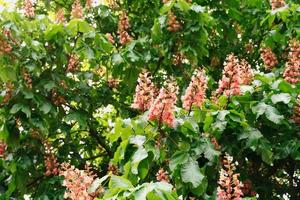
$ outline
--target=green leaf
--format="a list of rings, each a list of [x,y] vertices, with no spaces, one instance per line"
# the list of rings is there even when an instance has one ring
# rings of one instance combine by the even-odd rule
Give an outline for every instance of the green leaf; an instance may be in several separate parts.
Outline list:
[[[262,102],[258,104],[257,105],[252,107],[253,114],[254,113],[255,113],[257,118],[265,113],[267,105],[263,102]]]
[[[87,116],[85,114],[78,112],[70,112],[65,118],[65,119],[67,122],[74,121],[78,122],[78,124],[82,127],[87,127]]]
[[[4,124],[0,125],[0,140],[2,140],[6,141],[8,139],[9,135],[9,134],[8,130],[6,126],[6,123],[2,123]]]
[[[123,63],[123,59],[121,55],[118,53],[114,53],[116,54],[113,54],[112,58],[112,62],[114,65],[118,65],[122,63]]]
[[[273,122],[277,124],[278,124],[285,118],[281,115],[280,115],[277,109],[271,106],[264,103],[265,102],[261,102],[254,106],[252,108],[253,113],[256,113],[256,116],[257,118],[262,115],[265,114],[267,118],[268,119]]]
[[[32,92],[27,90],[28,91],[24,90],[22,92],[26,100],[27,99],[33,99],[34,96]]]
[[[173,171],[178,167],[176,166],[181,165],[187,162],[188,160],[188,153],[185,151],[178,151],[180,152],[176,152],[171,158],[169,165],[171,171]]]
[[[163,7],[160,9],[160,14],[164,14],[170,11],[174,5],[175,3],[175,1],[173,0],[168,1],[165,5],[164,3]]]
[[[44,114],[48,114],[50,111],[52,107],[52,105],[51,104],[47,102],[43,102],[42,107],[41,105],[40,109]]]
[[[271,101],[272,99],[273,104],[278,104],[276,103],[283,102],[284,104],[288,104],[290,102],[291,98],[291,96],[287,93],[281,93],[279,94],[275,94],[271,96]]]
[[[296,91],[295,87],[289,83],[285,81],[281,81],[278,86],[278,87],[282,92],[289,93],[295,93]]]
[[[178,0],[176,6],[177,7],[184,12],[186,12],[190,10],[190,4],[185,1],[187,0]]]
[[[203,128],[205,132],[208,132],[210,128],[212,123],[213,123],[214,119],[212,115],[208,113],[206,116],[204,123],[204,127]]]
[[[263,136],[259,130],[255,128],[251,127],[250,127],[246,129],[243,133],[239,135],[239,140],[246,139],[247,139],[247,146],[253,148],[251,149],[255,150],[258,144],[259,139],[263,137]]]
[[[21,109],[21,110],[25,115],[26,113],[26,117],[29,118],[31,117],[31,112],[29,107],[27,106],[23,106]]]
[[[196,188],[192,188],[192,193],[197,194],[195,195],[199,196],[203,195],[206,191],[208,185],[208,181],[207,178],[204,178],[201,184]]]
[[[148,153],[147,152],[143,147],[139,147],[137,151],[134,154],[132,158],[131,168],[131,172],[134,174],[138,174],[138,166],[141,161],[148,157]]]
[[[122,177],[118,176],[112,175],[109,183],[109,188],[112,189],[126,190],[132,188],[133,188],[133,187],[132,183],[128,180]]]
[[[186,183],[191,183],[195,189],[196,188],[203,182],[204,176],[201,172],[199,167],[197,161],[189,157],[187,162],[184,164],[183,165],[181,169],[181,177],[183,182]]]
[[[217,116],[217,120],[218,119],[222,121],[224,121],[226,116],[230,113],[228,110],[222,110],[221,112],[220,110]]]
[[[48,91],[49,91],[55,87],[55,82],[53,81],[46,81],[48,82],[44,84],[44,88]]]
[[[0,67],[1,72],[0,75],[0,79],[4,82],[9,82],[16,81],[17,79],[16,73],[15,69],[11,67],[6,67],[6,66],[4,67]]]
[[[13,106],[10,111],[11,114],[14,114],[21,110],[21,108],[24,106],[21,104],[17,104],[13,105]]]
[[[138,146],[139,147],[140,147],[145,143],[146,139],[146,137],[141,135],[135,135],[137,136],[130,137],[129,142],[130,144],[134,144]]]
[[[267,118],[271,121],[275,123],[276,124],[282,123],[281,122],[284,118],[284,116],[279,114],[278,110],[275,108],[271,106],[268,106],[265,113]]]
[[[160,24],[158,19],[155,19],[154,24],[151,30],[151,35],[154,42],[159,42],[161,40],[162,36],[162,32]]]
[[[115,163],[117,163],[123,160],[125,156],[126,149],[128,144],[128,140],[123,140],[119,146],[118,146],[117,150],[114,155],[114,159],[113,159]]]

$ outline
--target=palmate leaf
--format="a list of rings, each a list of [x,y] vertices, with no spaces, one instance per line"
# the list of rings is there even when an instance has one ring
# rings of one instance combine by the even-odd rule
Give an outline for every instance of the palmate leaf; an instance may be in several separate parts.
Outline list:
[[[147,152],[143,147],[139,147],[137,151],[134,154],[132,158],[131,168],[131,172],[134,174],[138,174],[138,166],[142,160],[143,160],[148,157],[148,153]]]
[[[109,188],[114,189],[126,190],[132,188],[133,188],[133,186],[131,182],[125,178],[118,176],[112,175],[109,183]]]
[[[202,182],[204,178],[204,176],[201,172],[199,167],[197,161],[190,157],[189,157],[187,162],[182,165],[181,172],[181,177],[183,182],[186,183],[191,183],[194,188],[197,188]]]
[[[250,147],[254,150],[255,150],[258,144],[259,139],[263,137],[263,136],[259,130],[255,128],[250,127],[246,129],[243,133],[239,135],[239,140],[246,139],[247,139],[247,143],[246,143],[248,147]]]
[[[173,171],[177,168],[177,166],[187,162],[188,160],[188,153],[185,151],[178,151],[180,152],[176,152],[172,157],[169,164],[170,170]]]
[[[291,98],[290,94],[286,93],[281,93],[279,94],[275,94],[271,96],[271,101],[272,99],[273,104],[278,104],[276,103],[283,102],[284,104],[288,104],[291,100]]]
[[[266,104],[263,102],[261,102],[256,105],[257,106],[252,106],[252,110],[254,114],[255,113],[257,118],[262,115],[265,114],[266,118],[275,123],[275,124],[279,124],[284,118],[284,116],[280,115],[278,110],[274,107]]]

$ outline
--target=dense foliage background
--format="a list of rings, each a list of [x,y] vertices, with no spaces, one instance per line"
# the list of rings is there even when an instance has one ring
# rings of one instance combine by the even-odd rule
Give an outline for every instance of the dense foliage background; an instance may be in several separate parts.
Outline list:
[[[300,86],[297,82],[300,74],[300,47],[294,48],[298,51],[291,62],[291,43],[300,39],[300,5],[298,0],[275,1],[261,0],[195,0],[191,1],[183,0],[109,0],[95,4],[90,1],[56,0],[37,1],[18,1],[13,10],[2,12],[0,16],[1,29],[0,40],[0,78],[1,82],[0,111],[0,199],[7,199],[62,199],[66,197],[77,199],[217,199],[217,186],[221,187],[219,170],[225,165],[225,152],[232,156],[238,178],[245,185],[241,187],[245,199],[300,199],[300,111],[297,102]],[[171,91],[172,98],[178,97],[175,109],[175,125],[171,126],[156,120],[148,120],[149,111],[132,108],[138,76],[145,68],[150,72],[155,88],[169,88],[163,83],[169,79],[178,84],[179,92]],[[241,93],[236,95],[216,94],[226,57],[232,53],[240,60],[246,59],[255,72],[248,85],[240,85]],[[207,82],[206,97],[203,104],[184,110],[180,100],[190,82],[194,71],[200,68],[204,69]],[[282,75],[289,64],[295,66],[294,83]],[[74,191],[82,191],[81,197],[71,197]],[[232,196],[225,199],[239,199]],[[275,65],[269,63],[276,60]],[[264,51],[269,47],[269,52]]]

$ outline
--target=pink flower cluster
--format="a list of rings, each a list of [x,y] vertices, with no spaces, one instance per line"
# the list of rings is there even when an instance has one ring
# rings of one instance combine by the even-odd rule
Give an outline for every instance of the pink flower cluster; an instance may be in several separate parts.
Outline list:
[[[4,157],[4,156],[7,146],[5,142],[0,140],[0,158]]]
[[[270,70],[274,68],[278,63],[277,57],[276,56],[273,52],[271,48],[267,47],[268,48],[263,48],[259,51],[261,51],[261,57],[264,63],[265,67],[266,70]]]
[[[233,162],[232,164],[233,158],[226,153],[224,157],[223,164],[224,167],[220,170],[220,177],[218,182],[219,186],[217,189],[217,200],[232,200],[230,199],[238,200],[242,200],[243,193],[241,188],[243,187],[243,184],[238,180],[239,174],[235,174],[234,172],[236,168],[234,163]]]
[[[240,70],[241,84],[247,85],[251,84],[251,83],[253,79],[254,74],[250,64],[244,59],[242,59],[240,63]]]
[[[62,163],[61,166],[60,176],[64,176],[63,187],[64,185],[67,189],[67,190],[64,195],[65,200],[66,199],[77,200],[91,200],[93,199],[93,195],[88,193],[88,190],[92,184],[95,178],[95,175],[91,174],[87,169],[87,171],[78,169],[68,163]]]
[[[65,21],[65,13],[63,9],[64,8],[62,8],[58,10],[56,14],[56,22],[59,23],[64,23]]]
[[[292,41],[291,41],[289,46],[290,50],[288,58],[288,62],[286,63],[286,67],[284,71],[283,76],[286,81],[290,83],[295,84],[299,82],[300,70],[300,41],[298,40],[294,40]]]
[[[108,41],[112,44],[116,43],[115,42],[113,37],[111,33],[106,33],[106,37]]]
[[[24,11],[24,15],[29,18],[33,18],[35,15],[35,13],[34,4],[32,0],[24,0],[23,7]]]
[[[189,111],[192,107],[194,105],[198,107],[201,107],[204,101],[206,96],[207,84],[207,78],[205,74],[204,70],[196,70],[188,87],[185,92],[185,93],[181,98],[181,99],[183,103],[183,108]]]
[[[45,152],[44,161],[46,169],[45,176],[56,175],[60,174],[59,173],[59,162],[58,164],[57,159],[54,154],[50,144],[48,142],[44,142]]]
[[[160,89],[159,94],[150,108],[148,118],[148,120],[156,120],[160,123],[159,124],[163,123],[169,126],[170,127],[174,127],[175,125],[174,121],[175,119],[174,108],[177,100],[178,88],[177,84],[174,80],[170,80],[165,83],[165,86]]]
[[[80,1],[79,0],[75,0],[73,4],[72,3],[72,7],[71,14],[72,18],[83,18],[83,9]]]
[[[143,70],[139,75],[139,77],[137,81],[138,83],[135,90],[135,95],[133,104],[131,106],[132,108],[140,110],[143,112],[144,112],[149,109],[152,104],[154,100],[155,87],[151,80],[151,78],[152,78],[150,74],[147,70]]]
[[[91,9],[93,5],[93,0],[86,0],[86,2],[85,6],[87,10]]]
[[[274,10],[282,7],[285,6],[285,0],[271,0],[271,4],[272,10]]]
[[[124,45],[130,42],[132,39],[128,32],[128,30],[130,27],[129,19],[127,13],[123,11],[123,13],[122,11],[119,17],[118,28],[119,39],[121,44]]]
[[[167,171],[166,171],[162,168],[160,168],[156,174],[156,177],[157,181],[169,183],[170,182],[169,178],[169,175]]]
[[[219,86],[217,90],[216,89],[216,94],[220,95],[222,93],[226,95],[226,96],[237,95],[241,94],[240,85],[242,81],[241,80],[240,66],[238,58],[232,54],[230,54],[227,58],[226,60],[224,70],[223,68],[222,78],[219,82]]]

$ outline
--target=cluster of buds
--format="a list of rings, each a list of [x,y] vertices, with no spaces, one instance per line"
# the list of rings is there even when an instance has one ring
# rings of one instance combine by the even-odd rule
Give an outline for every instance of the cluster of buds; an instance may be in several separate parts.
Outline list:
[[[233,159],[233,158],[226,153],[224,157],[223,163],[223,167],[220,171],[220,177],[218,182],[219,186],[217,189],[217,200],[232,200],[230,199],[238,200],[242,200],[243,193],[241,188],[243,187],[243,184],[238,180],[239,174],[235,174],[234,172],[236,168],[234,163],[232,163]]]
[[[168,19],[167,23],[168,25],[167,30],[171,32],[177,32],[180,28],[181,30],[181,25],[179,21],[178,22],[177,18],[173,12],[169,12],[168,15]]]
[[[271,0],[271,4],[272,10],[274,10],[285,6],[285,0]]]
[[[46,141],[44,143],[45,152],[44,161],[46,169],[45,176],[56,175],[60,174],[59,173],[59,162],[58,164],[57,159],[53,152],[53,149],[50,144]]]
[[[5,28],[5,29],[2,30],[3,35],[7,38],[6,39],[10,40],[10,41],[16,45],[17,43],[18,45],[18,43],[15,38],[14,38],[10,29]]]
[[[252,82],[254,74],[250,64],[244,59],[242,59],[240,63],[240,70],[241,84],[248,85]]]
[[[92,184],[96,176],[92,174],[88,171],[84,170],[80,170],[76,168],[68,163],[63,163],[62,162],[61,167],[59,174],[64,177],[63,186],[65,186],[67,189],[64,195],[64,198],[74,200],[92,200],[94,195],[88,193],[88,190]]]
[[[240,71],[240,66],[238,58],[232,54],[230,54],[227,58],[226,60],[224,69],[222,74],[222,78],[219,82],[219,86],[217,90],[216,89],[216,94],[225,94],[226,96],[237,95],[241,94],[240,86],[241,82]]]
[[[0,140],[0,158],[4,157],[4,155],[6,151],[7,146],[5,142]]]
[[[300,95],[299,95],[296,101],[296,104],[294,108],[294,112],[292,118],[295,123],[299,125],[300,125]]]
[[[277,57],[276,56],[273,52],[271,48],[267,47],[268,48],[262,48],[260,51],[262,60],[263,60],[265,67],[266,70],[272,70],[278,63]]]
[[[212,56],[210,63],[211,66],[214,67],[218,66],[220,63],[220,59],[216,56]]]
[[[256,196],[257,193],[253,190],[253,185],[251,180],[247,179],[248,180],[243,181],[243,187],[241,188],[244,195],[245,196],[249,196],[253,197]]]
[[[174,55],[173,56],[172,64],[176,66],[180,65],[184,62],[183,61],[185,58],[184,54],[183,54],[179,52],[178,52]]]
[[[32,89],[32,80],[30,75],[28,71],[24,68],[23,68],[22,72],[24,80],[26,84],[26,86],[30,89]]]
[[[118,32],[119,36],[119,42],[123,45],[124,45],[130,42],[132,39],[128,32],[128,30],[130,27],[129,19],[125,11],[124,11],[122,12],[121,13],[119,17],[118,28],[117,34]]]
[[[254,49],[254,45],[253,45],[252,41],[250,41],[245,45],[245,49],[248,54],[252,53]]]
[[[18,128],[20,128],[22,125],[21,117],[20,119],[18,116],[15,120],[16,126]]]
[[[162,168],[160,168],[156,174],[156,177],[157,181],[162,182],[170,183],[168,182],[170,182],[168,172],[166,171]]]
[[[118,6],[117,2],[115,1],[117,0],[106,0],[106,2],[109,8],[114,9],[116,9]]]
[[[66,82],[64,81],[66,80],[61,80],[59,83],[59,84],[62,88],[66,90],[67,88],[68,90],[68,86]]]
[[[221,147],[218,142],[216,138],[214,137],[211,138],[211,143],[214,145],[215,149],[215,150],[219,151]]]
[[[287,61],[286,66],[283,75],[284,79],[288,82],[294,84],[298,83],[300,80],[299,81],[300,73],[300,41],[298,40],[295,40],[291,41],[289,46],[290,50],[288,58],[288,63]]]
[[[41,134],[40,135],[40,130],[37,128],[30,128],[29,130],[29,134],[32,138],[42,141],[43,140]]]
[[[119,175],[119,171],[117,166],[111,163],[109,163],[107,171],[111,174],[115,175]]]
[[[73,18],[83,18],[83,10],[80,0],[75,0],[72,5],[71,16]]]
[[[149,109],[154,100],[154,97],[155,87],[151,80],[152,78],[150,74],[147,70],[143,70],[139,75],[139,77],[137,81],[138,83],[135,90],[134,102],[133,103],[131,106],[132,108],[137,109],[143,112],[144,112]]]
[[[52,101],[54,105],[58,106],[66,103],[66,102],[65,98],[61,95],[55,90],[53,89],[51,92],[52,97]]]
[[[77,70],[78,70],[79,61],[77,56],[75,54],[71,54],[69,58],[69,61],[67,67],[67,71],[69,72],[73,72]]]
[[[120,80],[119,79],[109,78],[107,82],[108,84],[108,85],[111,89],[116,88],[119,86],[120,82]]]
[[[206,96],[207,84],[207,78],[205,74],[204,70],[196,70],[188,87],[185,92],[181,99],[183,103],[183,108],[189,111],[191,110],[192,106],[196,106],[200,108],[201,108]]]
[[[65,13],[63,8],[61,8],[57,11],[56,15],[55,19],[56,17],[56,22],[59,23],[64,23],[65,21]]]
[[[115,44],[115,42],[114,38],[111,33],[106,33],[106,37],[108,41],[112,44]]]
[[[29,18],[33,18],[35,16],[35,12],[33,0],[24,0],[23,7],[24,11],[24,15]]]
[[[0,38],[0,55],[2,55],[9,54],[12,50],[13,49],[11,45],[10,45],[8,41],[1,37]]]
[[[13,48],[12,47],[4,38],[0,37],[0,55],[9,54],[12,50]]]
[[[160,134],[159,136],[155,141],[155,147],[159,149],[162,147],[163,147],[163,138]]]
[[[148,120],[157,120],[159,124],[163,123],[169,126],[170,127],[175,127],[175,117],[174,110],[177,99],[178,89],[178,87],[175,81],[171,79],[166,82],[164,87],[161,88],[158,96],[150,108],[148,118]]]
[[[0,106],[2,106],[8,103],[11,98],[12,98],[13,94],[14,85],[11,83],[6,83],[5,88],[6,88],[4,97],[2,103],[1,102]]]
[[[85,8],[88,10],[92,8],[93,4],[93,1],[91,0],[86,0]]]

